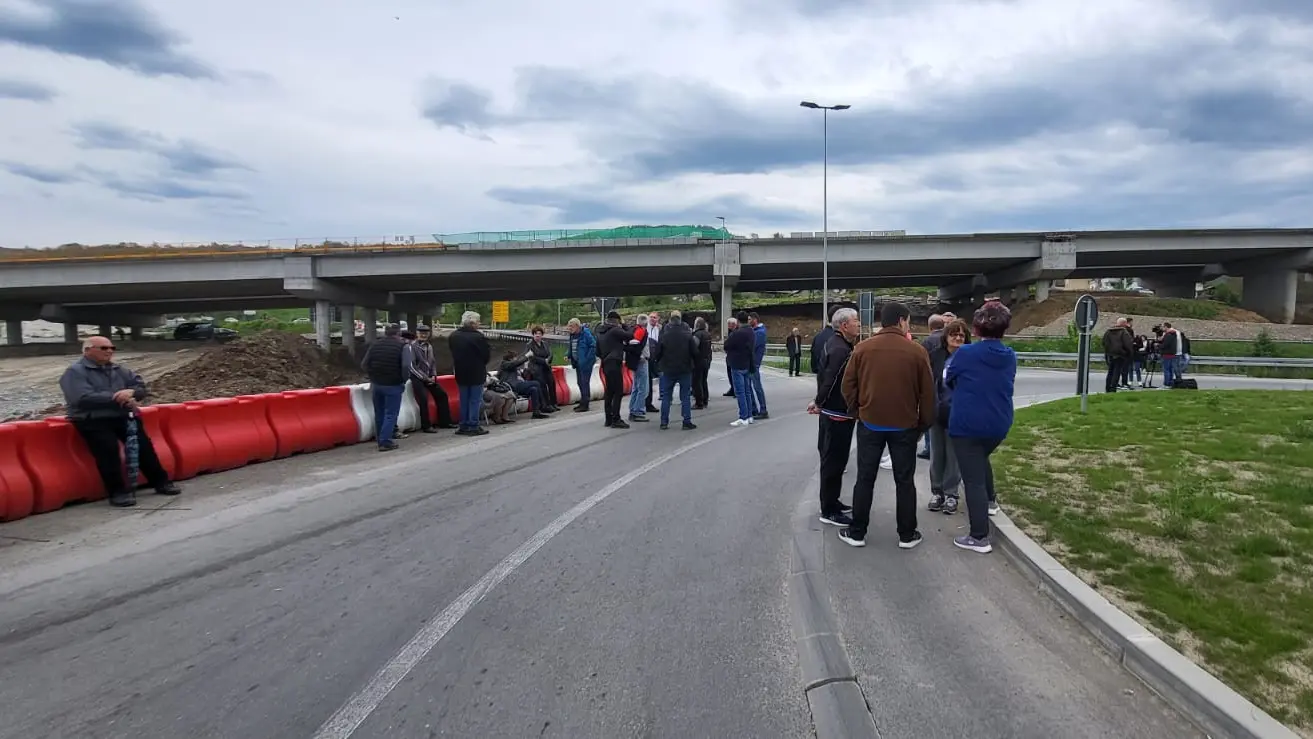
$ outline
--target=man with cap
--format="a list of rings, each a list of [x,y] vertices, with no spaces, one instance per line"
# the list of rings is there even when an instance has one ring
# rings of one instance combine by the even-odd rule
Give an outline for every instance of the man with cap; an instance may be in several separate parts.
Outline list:
[[[449,397],[436,380],[436,365],[432,346],[430,342],[431,336],[430,326],[418,324],[411,342],[412,352],[411,380],[412,390],[419,407],[420,429],[422,433],[436,433],[440,429],[450,429],[454,427],[451,416]],[[433,423],[429,403],[431,396],[437,409],[437,424]]]

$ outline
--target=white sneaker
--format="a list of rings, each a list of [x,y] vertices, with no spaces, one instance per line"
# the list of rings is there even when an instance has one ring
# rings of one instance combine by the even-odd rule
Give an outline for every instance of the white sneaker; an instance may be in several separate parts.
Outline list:
[[[746,425],[742,419],[736,419],[729,424],[732,427],[738,427]]]
[[[998,502],[989,502],[987,511],[989,516],[997,516],[1002,511],[997,503]]]
[[[755,423],[755,419],[751,418],[743,419],[743,425],[751,425]]]

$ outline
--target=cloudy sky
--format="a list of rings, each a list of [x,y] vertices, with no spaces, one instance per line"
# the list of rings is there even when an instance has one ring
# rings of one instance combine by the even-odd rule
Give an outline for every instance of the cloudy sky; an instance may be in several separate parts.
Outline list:
[[[831,229],[905,229],[913,233],[1193,226],[1313,226],[1313,0],[629,0],[481,0],[0,0],[0,246],[48,246],[66,242],[267,240],[674,223],[713,223],[722,215],[738,233],[821,229],[821,113],[798,107],[802,99],[853,105],[829,116]]]

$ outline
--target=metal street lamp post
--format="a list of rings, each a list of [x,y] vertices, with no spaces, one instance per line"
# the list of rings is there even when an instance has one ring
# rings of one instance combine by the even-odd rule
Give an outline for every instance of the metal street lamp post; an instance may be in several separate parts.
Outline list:
[[[722,243],[726,243],[728,235],[726,223],[726,218],[722,216],[715,217],[721,222],[721,239]]]
[[[850,105],[842,104],[826,106],[809,101],[801,101],[800,106],[806,108],[822,111],[823,117],[823,221],[822,244],[823,248],[822,323],[822,330],[829,322],[828,301],[829,297],[828,284],[828,112],[851,109]]]

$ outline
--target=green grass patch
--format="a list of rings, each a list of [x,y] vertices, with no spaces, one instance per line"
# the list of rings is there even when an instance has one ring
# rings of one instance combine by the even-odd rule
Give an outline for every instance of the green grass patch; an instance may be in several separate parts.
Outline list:
[[[1313,473],[1313,393],[1272,391],[1204,391],[1092,395],[1088,414],[1080,414],[1079,398],[1020,409],[1010,438],[995,456],[994,467],[1003,501],[1017,523],[1081,577],[1147,624],[1154,632],[1297,731],[1313,732]]]

